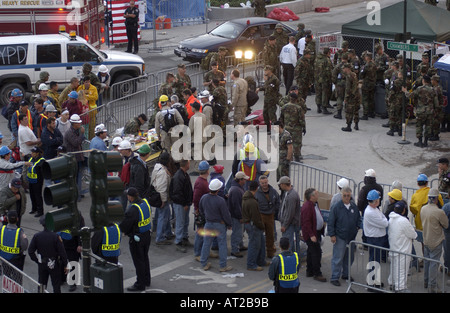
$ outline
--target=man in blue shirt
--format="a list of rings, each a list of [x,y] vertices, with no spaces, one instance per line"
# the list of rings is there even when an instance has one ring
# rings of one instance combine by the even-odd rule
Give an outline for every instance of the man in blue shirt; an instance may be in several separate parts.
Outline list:
[[[95,149],[103,151],[107,151],[107,147],[104,141],[104,140],[107,136],[107,130],[104,124],[99,124],[95,129],[95,136],[91,141],[90,145],[90,149]]]

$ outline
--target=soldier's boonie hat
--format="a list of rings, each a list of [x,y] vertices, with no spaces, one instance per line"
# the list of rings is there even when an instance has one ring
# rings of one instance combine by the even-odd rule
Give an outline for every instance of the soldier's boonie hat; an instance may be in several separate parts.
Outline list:
[[[277,23],[275,27],[275,29],[280,28],[282,29],[283,28],[281,23]]]
[[[268,70],[273,71],[273,67],[269,65],[266,65],[264,69],[264,70]]]
[[[431,79],[436,81],[439,82],[440,80],[440,76],[435,74],[435,75],[432,76]]]
[[[311,54],[311,50],[308,48],[304,49],[304,50],[303,54],[306,55],[307,54]]]
[[[349,45],[348,41],[344,40],[341,45],[342,48],[345,48],[349,46]]]
[[[178,68],[186,68],[185,64],[178,64]]]
[[[220,51],[227,51],[228,50],[225,46],[221,46],[217,49]]]
[[[422,55],[422,57],[429,58],[429,56],[425,51]]]

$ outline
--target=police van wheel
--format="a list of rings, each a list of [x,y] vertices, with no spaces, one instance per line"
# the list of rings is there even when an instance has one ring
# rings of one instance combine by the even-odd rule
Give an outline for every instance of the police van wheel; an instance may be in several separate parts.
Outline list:
[[[9,104],[10,100],[9,101],[10,97],[12,90],[13,90],[17,88],[21,90],[24,95],[26,94],[26,92],[23,86],[17,83],[6,83],[5,85],[0,88],[0,104],[1,106],[5,106]],[[24,98],[25,99],[27,97],[24,97]]]

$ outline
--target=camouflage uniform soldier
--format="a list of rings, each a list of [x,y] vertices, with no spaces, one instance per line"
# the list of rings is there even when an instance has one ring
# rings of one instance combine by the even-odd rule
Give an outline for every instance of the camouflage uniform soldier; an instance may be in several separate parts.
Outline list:
[[[381,44],[377,44],[375,47],[375,55],[374,62],[377,68],[377,81],[384,81],[383,76],[384,72],[389,69],[389,57],[383,50],[383,48]]]
[[[346,84],[345,77],[343,70],[343,66],[348,63],[348,54],[344,53],[341,57],[341,61],[334,67],[332,74],[332,81],[335,86],[335,90],[337,101],[337,114],[333,117],[338,119],[342,119],[342,115],[343,103],[345,94],[345,90]]]
[[[438,179],[439,183],[438,188],[439,192],[447,193],[447,196],[443,195],[444,198],[450,198],[450,177],[449,166],[449,162],[448,158],[440,158],[438,161],[438,171],[439,177]]]
[[[365,59],[366,63],[361,70],[360,75],[360,82],[362,82],[362,97],[363,113],[363,117],[361,117],[361,120],[368,120],[368,117],[375,117],[374,108],[375,110],[374,96],[375,98],[375,92],[377,73],[377,68],[375,64],[372,59],[372,52],[365,52]]]
[[[228,117],[229,113],[228,100],[227,93],[225,87],[221,86],[220,85],[218,80],[217,79],[213,79],[213,83],[212,85],[214,89],[213,88],[212,94],[214,101],[215,105],[219,105],[223,107],[224,109],[223,114],[220,119],[220,125],[218,125],[222,128],[224,137],[226,134],[226,126],[228,123]]]
[[[294,159],[295,161],[299,162],[301,158],[302,136],[306,133],[305,116],[304,112],[300,105],[297,104],[298,95],[294,93],[290,93],[290,102],[285,105],[281,108],[280,121],[284,124],[285,128],[292,136],[293,141]]]
[[[358,125],[359,121],[359,113],[361,98],[358,85],[358,79],[356,75],[352,70],[352,66],[350,63],[346,63],[343,67],[343,71],[346,76],[346,83],[344,101],[345,107],[346,119],[347,127],[340,128],[344,131],[351,131],[352,120],[355,124],[354,129],[357,130],[359,129]]]
[[[34,88],[34,92],[35,94],[39,94],[39,88],[40,84],[45,83],[48,81],[50,76],[48,72],[47,71],[43,71],[39,73],[39,80],[36,81]]]
[[[315,100],[317,107],[318,113],[331,114],[327,109],[329,98],[329,93],[331,86],[331,79],[333,67],[332,63],[329,57],[330,53],[329,48],[324,48],[323,52],[318,54],[314,64],[315,89],[316,93]]]
[[[438,100],[435,92],[430,85],[431,81],[430,77],[426,75],[423,77],[422,82],[423,85],[418,88],[412,92],[408,92],[404,86],[402,89],[408,98],[414,97],[414,99],[416,118],[416,137],[418,138],[418,142],[414,143],[415,146],[422,147],[428,147],[428,140],[431,135],[431,124],[433,116],[433,110],[438,104]],[[424,137],[424,142],[421,141]]]
[[[420,72],[421,74],[423,70],[425,70],[425,74],[427,74],[430,67],[429,61],[429,57],[427,53],[423,53],[422,56],[422,62],[417,65],[416,71],[416,75],[420,75]]]
[[[442,88],[439,83],[440,82],[440,78],[437,74],[431,77],[431,79],[432,87],[435,92],[437,96],[438,101],[438,105],[434,108],[434,115],[432,121],[432,134],[431,138],[428,139],[431,141],[435,141],[439,140],[440,126],[443,120],[444,116],[444,106],[443,108],[444,102]]]
[[[226,55],[228,51],[227,47],[221,46],[218,49],[218,53],[213,55],[210,60],[210,63],[215,62],[213,61],[217,62],[218,66],[218,69],[223,72],[226,73],[227,69]]]
[[[175,80],[175,77],[173,73],[170,72],[166,74],[166,81],[160,85],[160,87],[158,91],[158,95],[153,101],[153,105],[154,109],[151,116],[149,118],[149,125],[151,126],[155,125],[155,121],[156,113],[160,111],[161,107],[159,100],[162,95],[167,95],[165,96],[169,97],[173,94],[173,90],[172,86]]]
[[[311,82],[311,74],[312,68],[310,60],[311,54],[310,49],[305,49],[303,55],[297,62],[296,66],[294,70],[294,75],[297,84],[299,88],[299,97],[306,101],[307,96],[312,83]]]
[[[190,89],[192,86],[191,80],[189,75],[186,74],[186,66],[183,64],[179,64],[178,67],[178,72],[172,85],[173,90],[174,88],[174,92],[178,97],[180,102],[184,104],[184,99],[182,93],[182,91],[186,89]]]
[[[213,91],[212,84],[212,80],[214,79],[218,79],[220,85],[225,85],[225,73],[219,70],[217,62],[212,62],[210,63],[211,67],[211,70],[205,74],[204,79],[203,85],[208,87],[208,91],[212,92]]]
[[[280,75],[279,70],[280,72],[279,54],[277,54],[276,37],[272,35],[271,35],[265,43],[264,45],[263,52],[263,56],[264,66],[268,65],[273,67],[274,69],[274,73],[279,79]]]
[[[299,40],[299,39],[303,38],[306,34],[305,29],[305,24],[303,23],[299,23],[297,26],[297,34],[295,36],[295,43],[296,48]]]
[[[278,159],[279,164],[277,170],[277,181],[279,181],[280,177],[285,176],[289,176],[289,167],[292,160],[293,148],[293,143],[292,136],[284,127],[284,125],[280,122],[282,121],[278,121],[273,124],[279,126],[279,161]]]
[[[310,61],[312,65],[313,68],[314,66],[316,55],[316,42],[313,38],[311,34],[307,34],[306,37],[305,42],[306,42],[305,46],[305,50],[308,48],[311,54]]]
[[[265,0],[253,0],[251,6],[254,7],[254,15],[258,17],[266,17],[267,14],[265,6]]]
[[[289,91],[289,94],[287,95],[286,95],[280,99],[279,104],[280,108],[281,108],[285,105],[290,102],[290,97],[290,93],[294,93],[298,95],[297,103],[300,105],[306,115],[307,110],[309,110],[306,106],[306,104],[304,100],[300,97],[298,87],[296,86],[292,86]]]
[[[276,114],[277,108],[277,104],[281,95],[279,94],[280,83],[279,79],[273,74],[273,68],[270,66],[266,66],[264,70],[265,71],[264,75],[265,81],[264,86],[257,89],[256,92],[264,91],[264,98],[263,113],[264,121],[267,126],[269,133],[271,129],[271,124],[278,120]]]
[[[428,68],[428,72],[427,75],[431,77],[435,75],[437,75],[437,68],[434,67],[434,64],[438,61],[439,57],[438,55],[433,55],[432,59],[432,63],[429,69]]]
[[[338,50],[334,55],[333,61],[333,65],[336,65],[340,63],[343,55],[348,53],[349,49],[348,50],[349,45],[348,41],[343,41],[341,45],[341,49]]]
[[[389,102],[388,116],[389,114],[389,124],[390,130],[386,133],[392,137],[397,130],[400,137],[402,134],[402,109],[403,95],[402,91],[403,79],[403,75],[400,71],[394,74],[390,84],[388,103]]]
[[[275,36],[276,40],[277,51],[277,55],[279,55],[284,45],[288,44],[289,38],[288,34],[285,33],[283,28],[282,25],[283,24],[278,23],[275,27],[275,29],[273,33],[272,32],[272,36]]]
[[[360,62],[359,58],[356,54],[354,49],[349,49],[348,56],[348,61],[352,66],[352,71],[357,75],[355,76],[359,77],[360,67]]]

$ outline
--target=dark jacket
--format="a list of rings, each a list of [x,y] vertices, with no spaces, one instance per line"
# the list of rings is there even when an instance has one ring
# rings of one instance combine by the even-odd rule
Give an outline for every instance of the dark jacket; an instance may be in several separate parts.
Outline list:
[[[242,198],[244,194],[245,191],[243,187],[239,185],[239,183],[234,180],[232,180],[230,190],[229,188],[227,201],[229,212],[230,210],[231,217],[237,219],[242,219]]]
[[[313,236],[319,239],[320,235],[322,235],[324,230],[325,225],[321,230],[317,230],[317,220],[316,216],[315,203],[309,200],[306,200],[301,208],[301,228],[303,237],[306,242]]]
[[[360,189],[358,196],[358,202],[357,204],[359,211],[364,212],[364,211],[368,204],[367,195],[370,191],[375,189],[376,190],[380,192],[380,204],[382,203],[383,197],[383,187],[380,185],[376,183],[376,178],[374,177],[366,177],[368,176],[364,177],[364,181],[365,185]]]
[[[361,218],[360,213],[356,205],[352,200],[350,203],[350,207],[348,210],[345,206],[342,200],[338,202],[330,208],[330,212],[327,223],[327,232],[330,237],[335,236],[340,238],[346,241],[347,243],[355,239],[360,225],[361,225]]]
[[[208,194],[203,195],[199,203],[199,210],[205,217],[206,222],[215,223],[220,223],[224,224],[228,227],[232,227],[232,222],[230,214],[227,207],[226,202],[222,197],[208,193]]]
[[[43,231],[39,232],[34,235],[32,239],[28,249],[28,253],[30,257],[34,262],[39,263],[39,260],[36,254],[36,252],[41,255],[43,264],[46,258],[56,259],[60,259],[62,267],[66,267],[68,263],[67,255],[62,242],[59,235],[46,229]]]
[[[66,149],[67,152],[74,152],[81,151],[82,149],[82,144],[85,139],[85,138],[84,134],[81,134],[80,129],[76,130],[71,126],[64,136],[63,145]],[[84,157],[82,153],[78,153],[74,155],[76,156],[75,157],[78,162],[80,162],[84,161]]]
[[[52,132],[46,127],[45,127],[41,135],[41,139],[43,151],[43,157],[47,160],[49,160],[56,157],[57,155],[57,148],[63,144],[63,136],[59,129],[55,128],[53,132]]]
[[[278,193],[273,187],[269,185],[269,189],[268,194],[265,194],[261,189],[261,187],[258,188],[255,197],[257,199],[259,206],[259,210],[261,214],[272,214],[276,213],[276,216],[280,208],[281,203],[280,201],[280,197]]]
[[[193,201],[193,193],[192,184],[190,178],[191,177],[180,168],[177,171],[173,177],[170,184],[169,191],[170,195],[170,199],[176,204],[184,206],[188,206],[192,205]]]
[[[262,230],[266,229],[265,228],[261,218],[261,214],[260,214],[258,206],[258,202],[252,193],[249,190],[244,193],[242,201],[242,217],[243,223],[249,223],[256,226],[258,228]]]
[[[145,166],[140,159],[138,155],[133,157],[129,160],[130,164],[130,178],[129,187],[133,187],[137,189],[141,198],[146,198],[149,196],[150,178],[149,171],[146,164]]]

